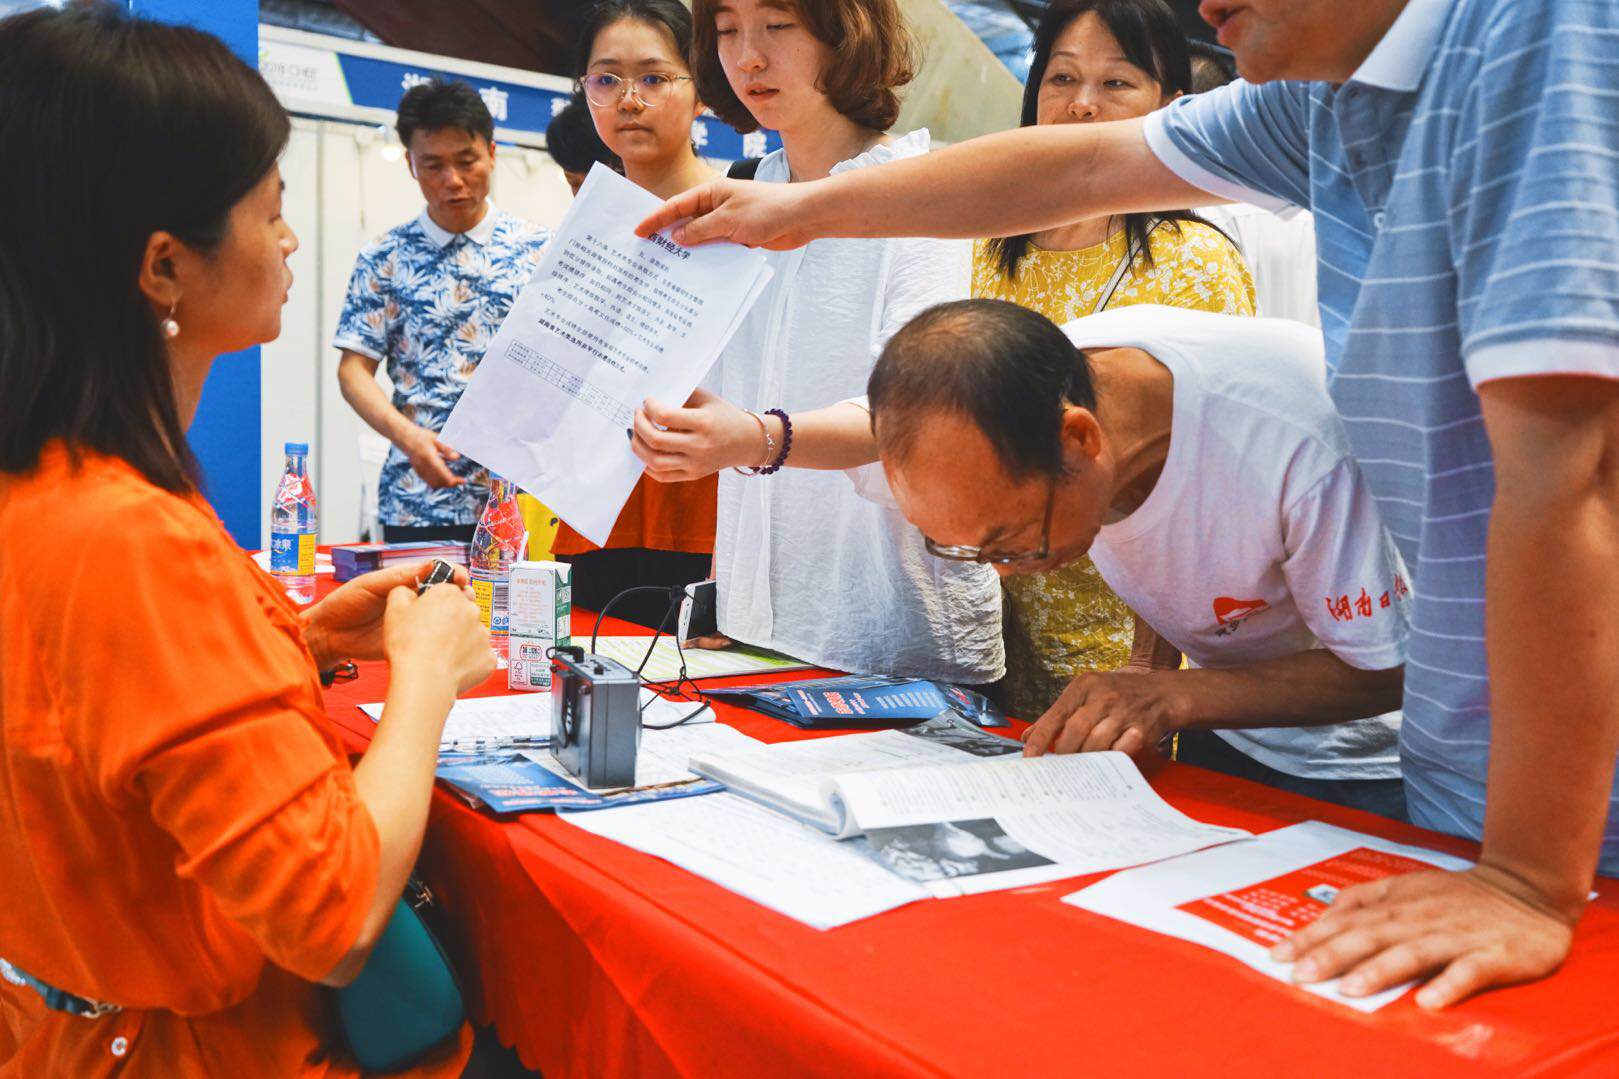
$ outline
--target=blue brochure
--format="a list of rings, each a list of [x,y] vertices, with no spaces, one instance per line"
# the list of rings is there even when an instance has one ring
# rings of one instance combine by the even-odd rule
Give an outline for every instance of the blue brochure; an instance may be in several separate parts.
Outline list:
[[[863,676],[842,676],[808,681],[704,690],[706,696],[722,698],[800,727],[811,729],[881,728],[901,726],[951,713],[981,727],[1008,727],[1006,716],[980,693],[950,684],[929,680]]]
[[[518,750],[480,753],[441,753],[436,775],[450,785],[473,805],[485,807],[497,815],[552,810],[589,810],[710,793],[722,789],[721,785],[704,779],[604,793],[591,792]]]

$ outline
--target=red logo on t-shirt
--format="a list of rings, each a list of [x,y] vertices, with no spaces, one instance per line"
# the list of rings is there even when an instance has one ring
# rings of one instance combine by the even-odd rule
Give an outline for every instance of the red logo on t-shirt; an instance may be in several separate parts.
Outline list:
[[[1219,627],[1215,632],[1219,635],[1227,635],[1234,632],[1248,617],[1268,608],[1268,603],[1262,599],[1243,600],[1223,596],[1213,599],[1212,608]]]

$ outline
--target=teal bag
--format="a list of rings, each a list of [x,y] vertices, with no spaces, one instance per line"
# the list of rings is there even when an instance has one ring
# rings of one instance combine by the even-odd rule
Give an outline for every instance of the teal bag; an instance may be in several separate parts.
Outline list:
[[[335,992],[339,1025],[354,1058],[368,1071],[388,1072],[400,1069],[457,1035],[467,1016],[462,991],[448,957],[411,902],[401,899],[388,925],[356,980]],[[427,900],[426,890],[413,880],[407,887],[407,895],[415,893],[424,906]]]

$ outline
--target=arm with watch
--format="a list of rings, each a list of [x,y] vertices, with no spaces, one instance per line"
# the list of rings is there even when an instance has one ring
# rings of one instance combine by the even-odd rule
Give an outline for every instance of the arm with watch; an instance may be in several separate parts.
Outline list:
[[[701,388],[682,406],[673,407],[648,399],[635,414],[631,437],[633,450],[646,465],[648,475],[661,482],[689,481],[732,468],[749,475],[769,475],[785,466],[825,470],[848,470],[878,459],[867,410],[850,400],[790,416],[780,408],[758,413],[741,408]]]

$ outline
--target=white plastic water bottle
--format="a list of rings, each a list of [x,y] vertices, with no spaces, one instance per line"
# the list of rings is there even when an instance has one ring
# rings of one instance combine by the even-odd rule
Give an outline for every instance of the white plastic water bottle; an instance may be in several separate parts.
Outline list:
[[[504,669],[508,661],[509,619],[508,592],[512,563],[523,558],[526,545],[526,530],[517,501],[517,487],[510,481],[491,475],[488,499],[476,528],[470,548],[468,565],[470,581],[497,665]]]
[[[271,505],[271,573],[279,579],[294,603],[309,604],[315,599],[315,550],[318,521],[317,502],[307,464],[308,444],[288,441],[285,445],[286,463]]]

